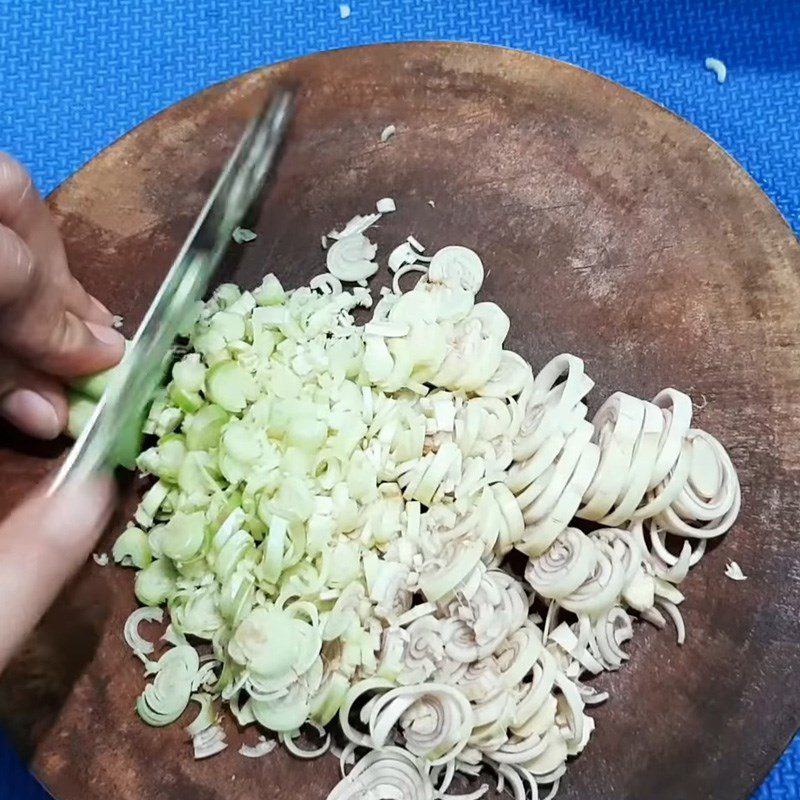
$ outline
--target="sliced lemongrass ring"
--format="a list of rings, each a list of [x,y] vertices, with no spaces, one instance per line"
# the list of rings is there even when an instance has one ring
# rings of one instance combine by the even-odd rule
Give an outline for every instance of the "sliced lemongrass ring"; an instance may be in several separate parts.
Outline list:
[[[526,525],[522,544],[517,547],[529,555],[544,553],[568,526],[580,504],[584,492],[596,471],[599,460],[599,448],[589,442],[581,455],[572,477],[554,506],[545,517],[534,523]]]
[[[541,448],[537,450],[535,454],[523,461],[517,461],[510,466],[506,478],[506,484],[512,492],[517,493],[522,491],[541,475],[548,467],[552,465],[565,445],[565,435],[557,433],[547,439]]]
[[[614,510],[601,520],[602,524],[615,527],[629,520],[644,497],[648,487],[651,473],[657,457],[664,426],[664,419],[660,409],[652,404],[643,402],[644,416],[642,428],[634,449],[628,473],[628,484],[627,489]]]
[[[476,389],[476,393],[482,396],[500,398],[511,397],[519,395],[532,379],[532,370],[529,364],[517,354],[511,351],[503,350],[500,363],[496,371],[486,383]]]
[[[531,524],[542,518],[555,504],[569,482],[583,453],[590,441],[594,430],[589,422],[584,421],[566,441],[564,448],[555,463],[553,473],[546,487],[539,496],[536,501],[527,507],[523,507],[523,516],[527,525]]]
[[[632,514],[631,521],[640,522],[655,517],[674,502],[683,490],[689,475],[692,461],[690,443],[683,441],[681,447],[680,455],[673,470],[668,477],[648,493],[646,503],[639,508]]]
[[[531,505],[541,494],[548,487],[556,468],[556,464],[554,463],[546,469],[538,479],[534,481],[516,496],[518,506],[523,509]]]
[[[585,504],[577,514],[584,519],[598,520],[605,516],[625,491],[634,451],[644,424],[645,407],[642,401],[618,391],[610,397],[598,411],[592,423],[595,429],[594,441],[601,448],[601,459],[596,475],[585,496]]]
[[[692,403],[690,398],[685,394],[675,389],[667,388],[658,393],[651,402],[663,410],[667,424],[665,433],[657,461],[652,474],[649,488],[653,488],[664,480],[675,464],[678,458],[682,439],[690,429],[692,414]]]

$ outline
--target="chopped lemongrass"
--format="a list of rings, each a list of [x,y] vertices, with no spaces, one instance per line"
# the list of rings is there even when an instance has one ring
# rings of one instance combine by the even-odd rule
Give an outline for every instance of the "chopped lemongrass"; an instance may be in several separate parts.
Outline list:
[[[747,576],[743,572],[739,564],[735,561],[730,560],[727,564],[725,570],[725,575],[732,580],[737,581],[742,581],[747,580]]]
[[[238,227],[234,229],[232,236],[233,240],[238,244],[250,242],[257,238],[257,234],[251,230],[242,227]]]
[[[450,245],[428,256],[413,235],[389,254],[393,285],[372,296],[365,283],[378,268],[376,249],[364,232],[395,205],[385,197],[374,214],[357,216],[322,240],[328,270],[299,289],[286,289],[270,274],[252,292],[224,283],[199,312],[166,386],[155,399],[144,429],[158,438],[140,454],[137,464],[155,480],[111,552],[116,563],[136,568],[135,595],[143,605],[125,623],[124,638],[144,665],[149,682],[135,705],[144,723],[157,727],[174,723],[194,700],[200,709],[187,728],[197,759],[212,757],[228,746],[221,722],[228,708],[239,725],[275,733],[295,757],[315,758],[331,747],[328,726],[337,719],[347,741],[340,760],[350,770],[328,799],[445,797],[457,774],[474,777],[487,765],[517,799],[555,791],[569,761],[589,743],[595,725],[587,710],[607,697],[582,679],[624,666],[637,617],[663,628],[671,618],[680,644],[686,639],[679,584],[706,551],[706,541],[729,530],[742,500],[735,469],[720,442],[691,425],[692,401],[672,388],[647,401],[617,392],[588,421],[586,398],[593,386],[579,357],[560,354],[535,372],[525,358],[507,348],[510,318],[496,303],[477,301],[487,271],[473,249]],[[156,645],[139,634],[140,622],[169,622],[158,646],[170,646],[157,662],[151,659]],[[239,752],[250,759],[266,756],[277,744],[265,735]],[[523,577],[505,567],[514,548],[529,558]],[[667,535],[685,537],[682,549],[667,548]],[[545,621],[531,606],[537,597],[548,607]],[[591,531],[571,523],[575,517],[593,522]],[[731,561],[727,577],[746,579]],[[304,745],[309,724],[319,736]],[[461,800],[483,797],[485,785]]]
[[[396,211],[396,204],[393,198],[389,197],[385,197],[377,201],[376,206],[376,210],[380,213],[384,214],[389,213]]]
[[[716,58],[705,58],[705,65],[706,69],[712,71],[716,76],[718,83],[722,84],[726,81],[727,75],[727,68],[724,62]]]

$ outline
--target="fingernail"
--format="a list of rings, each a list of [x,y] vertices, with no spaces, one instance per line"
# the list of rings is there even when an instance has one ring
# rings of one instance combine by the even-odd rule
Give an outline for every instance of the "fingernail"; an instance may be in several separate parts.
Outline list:
[[[97,324],[98,323],[86,322],[87,326],[97,340],[103,344],[117,348],[124,348],[125,341],[123,335],[113,328]]]
[[[92,301],[101,311],[110,316],[112,315],[108,308],[100,301],[94,296],[90,295]]]
[[[55,408],[48,400],[41,395],[29,389],[17,389],[12,391],[0,400],[0,414],[13,424],[30,435],[44,439],[55,439],[61,432],[61,425]]]

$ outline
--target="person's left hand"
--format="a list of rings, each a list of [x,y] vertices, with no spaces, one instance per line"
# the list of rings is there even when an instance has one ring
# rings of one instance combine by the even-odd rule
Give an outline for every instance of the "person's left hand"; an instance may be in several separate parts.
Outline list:
[[[65,250],[55,223],[26,170],[7,154],[0,152],[0,414],[23,431],[38,438],[52,439],[59,435],[67,423],[67,403],[61,380],[100,371],[117,363],[124,353],[124,338],[112,327],[113,315],[85,290],[69,271]]]

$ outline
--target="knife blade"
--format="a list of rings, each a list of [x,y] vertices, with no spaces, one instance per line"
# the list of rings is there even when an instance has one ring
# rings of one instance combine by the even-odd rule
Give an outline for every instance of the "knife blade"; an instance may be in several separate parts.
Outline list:
[[[262,188],[268,174],[275,162],[293,111],[295,93],[285,88],[278,88],[257,115],[249,122],[135,334],[119,367],[115,370],[103,395],[49,488],[51,495],[68,481],[85,479],[121,464],[132,469],[141,439],[141,428],[146,409],[169,367],[171,350],[176,336],[189,320],[196,303],[203,297],[236,229]]]

